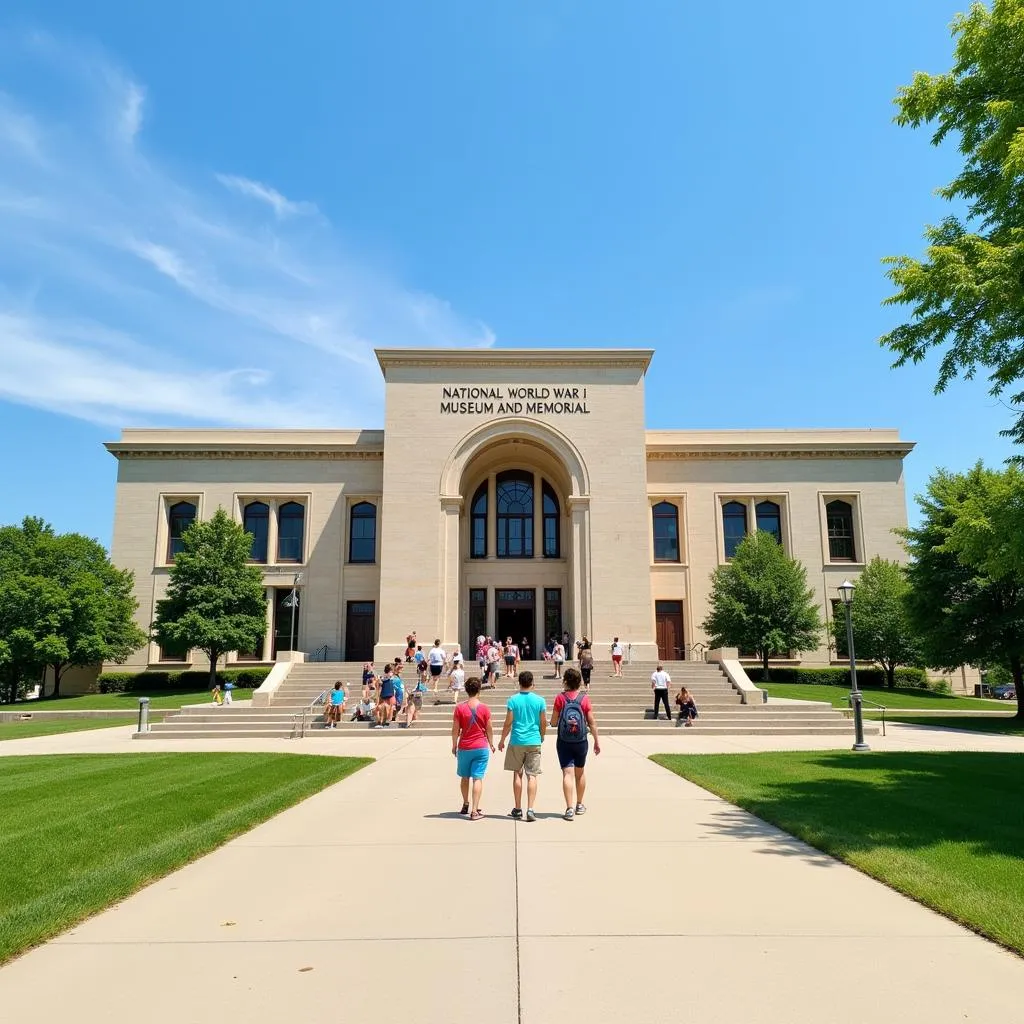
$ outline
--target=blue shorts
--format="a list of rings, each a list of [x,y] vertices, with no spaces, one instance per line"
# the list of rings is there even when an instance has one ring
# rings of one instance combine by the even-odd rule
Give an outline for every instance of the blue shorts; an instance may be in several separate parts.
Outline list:
[[[490,752],[487,747],[470,749],[458,749],[457,754],[457,774],[460,778],[483,779],[489,764]]]
[[[556,750],[560,766],[563,770],[571,767],[581,769],[585,767],[589,748],[589,741],[565,742],[559,739],[556,743]]]

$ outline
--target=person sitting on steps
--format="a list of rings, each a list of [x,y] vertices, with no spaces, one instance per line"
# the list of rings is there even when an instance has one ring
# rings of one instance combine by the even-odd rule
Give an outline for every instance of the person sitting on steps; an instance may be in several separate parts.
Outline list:
[[[683,724],[684,720],[687,727],[691,727],[698,714],[693,697],[684,685],[674,700],[679,709],[677,723],[677,727]]]

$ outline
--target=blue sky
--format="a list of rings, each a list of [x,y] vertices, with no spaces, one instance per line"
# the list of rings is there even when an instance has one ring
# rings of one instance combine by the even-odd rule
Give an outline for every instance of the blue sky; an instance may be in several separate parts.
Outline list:
[[[811,3],[558,0],[472,4],[466,0],[274,3],[224,0],[157,5],[115,0],[7,0],[0,16],[0,434],[4,464],[0,524],[32,513],[109,542],[116,464],[100,446],[126,425],[380,426],[382,391],[374,345],[637,345],[657,349],[647,384],[648,426],[691,428],[896,426],[919,446],[907,463],[908,496],[921,489],[934,467],[1000,461],[1011,449],[997,434],[1012,416],[975,381],[933,397],[934,363],[894,372],[876,340],[900,315],[879,305],[889,291],[879,260],[887,254],[920,252],[922,227],[945,213],[933,190],[952,176],[958,155],[891,123],[893,94],[916,70],[945,71],[952,61],[948,22],[966,0],[866,0],[855,7]]]

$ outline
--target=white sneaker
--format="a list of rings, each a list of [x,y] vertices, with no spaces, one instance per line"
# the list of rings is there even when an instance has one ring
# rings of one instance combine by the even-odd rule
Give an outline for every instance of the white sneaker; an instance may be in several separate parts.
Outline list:
[[[564,814],[564,819],[567,821],[573,821],[575,813],[573,807],[568,807]]]
[[[575,813],[577,816],[585,814],[587,809],[585,805],[581,803],[578,803],[575,808]]]

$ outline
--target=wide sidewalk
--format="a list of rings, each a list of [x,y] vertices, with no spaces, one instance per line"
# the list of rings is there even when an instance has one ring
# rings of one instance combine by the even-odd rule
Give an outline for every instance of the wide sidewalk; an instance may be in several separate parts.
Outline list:
[[[565,823],[553,744],[546,745],[537,823],[515,823],[505,816],[511,801],[508,778],[494,762],[484,788],[485,821],[460,818],[453,761],[444,739],[399,735],[291,741],[177,744],[187,749],[251,749],[374,754],[376,763],[0,970],[0,1022],[44,1022],[280,1022],[557,1022],[572,1020],[737,1022],[999,1022],[1018,1019],[1024,983],[1023,961],[647,761],[650,750],[727,750],[835,747],[832,738],[699,737],[690,731],[678,736],[609,738],[590,768],[589,814]],[[0,754],[88,751],[157,752],[175,748],[170,742],[133,743],[124,728],[0,743]],[[1024,749],[1024,741],[898,726],[871,741],[878,749]]]

